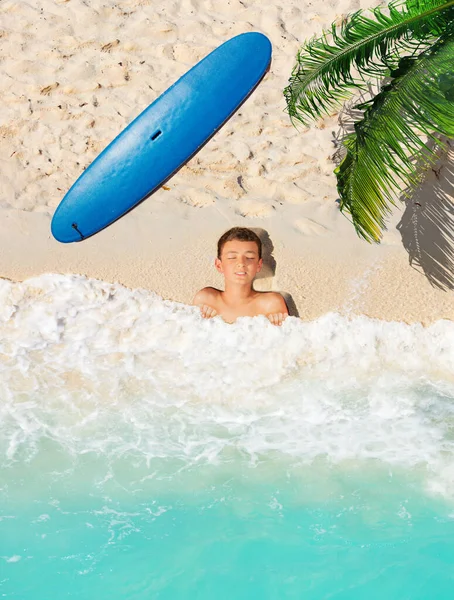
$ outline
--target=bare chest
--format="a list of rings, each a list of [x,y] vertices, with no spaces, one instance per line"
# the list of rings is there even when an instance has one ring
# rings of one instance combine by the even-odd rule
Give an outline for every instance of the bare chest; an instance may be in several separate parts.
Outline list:
[[[218,299],[216,310],[219,315],[228,323],[232,323],[239,317],[246,317],[244,316],[252,317],[264,314],[261,310],[261,304],[258,298],[253,298],[249,303],[228,304],[224,302],[221,296]]]

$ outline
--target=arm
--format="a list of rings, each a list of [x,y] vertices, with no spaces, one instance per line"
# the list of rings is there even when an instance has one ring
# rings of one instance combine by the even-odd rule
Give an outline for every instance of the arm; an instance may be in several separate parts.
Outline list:
[[[263,307],[263,314],[265,314],[272,324],[280,326],[287,317],[288,315],[288,309],[284,299],[282,295],[276,292],[268,292],[264,298]]]
[[[195,296],[193,300],[193,305],[200,307],[202,318],[211,318],[217,315],[216,309],[214,308],[216,295],[217,290],[210,287],[206,287],[199,291]]]

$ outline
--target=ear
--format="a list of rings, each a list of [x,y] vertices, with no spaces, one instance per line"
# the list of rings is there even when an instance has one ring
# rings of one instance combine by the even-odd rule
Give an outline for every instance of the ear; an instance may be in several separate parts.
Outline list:
[[[260,272],[262,268],[263,264],[263,259],[260,259],[258,263],[258,267],[257,272]]]
[[[216,258],[215,261],[215,268],[216,268],[218,272],[223,273],[222,263],[220,259],[218,258]]]

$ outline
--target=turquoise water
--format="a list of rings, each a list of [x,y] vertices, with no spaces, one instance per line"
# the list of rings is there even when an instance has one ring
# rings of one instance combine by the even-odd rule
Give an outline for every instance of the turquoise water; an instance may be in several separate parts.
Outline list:
[[[47,276],[20,284],[0,281],[0,597],[40,600],[57,598],[110,599],[187,598],[446,599],[454,597],[454,325],[443,321],[429,328],[330,315],[308,324],[290,318],[282,328],[274,328],[262,319],[242,319],[231,327],[218,320],[201,321],[195,309],[163,301],[153,294],[73,277]]]
[[[451,598],[453,589],[454,523],[451,505],[425,497],[415,481],[408,481],[403,474],[374,473],[365,478],[362,464],[341,473],[324,465],[307,469],[294,467],[285,472],[276,471],[276,462],[269,458],[250,470],[233,461],[227,469],[199,467],[173,478],[168,490],[164,482],[135,484],[126,491],[122,480],[115,480],[102,492],[96,480],[91,487],[84,475],[85,467],[53,484],[38,481],[34,465],[24,471],[8,493],[21,499],[8,503],[0,523],[2,564],[1,569],[2,593],[5,598],[41,599],[54,598],[233,598],[384,598]],[[35,490],[34,498],[24,499],[26,488]],[[169,466],[162,465],[162,473],[169,473]],[[140,469],[131,459],[131,470]]]

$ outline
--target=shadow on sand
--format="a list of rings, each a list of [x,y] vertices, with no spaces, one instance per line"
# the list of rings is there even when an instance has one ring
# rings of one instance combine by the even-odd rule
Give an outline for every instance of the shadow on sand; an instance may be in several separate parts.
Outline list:
[[[256,279],[271,279],[275,276],[277,264],[273,254],[274,246],[268,233],[265,229],[252,227],[250,229],[256,233],[262,242],[262,252],[263,266],[261,271],[257,274]],[[284,297],[290,316],[300,317],[295,303],[291,295],[287,292],[280,291],[281,295]]]
[[[452,149],[434,168],[430,169],[424,183],[412,194],[411,198],[404,200],[406,207],[397,228],[401,235],[403,244],[409,255],[410,265],[424,274],[432,286],[446,291],[454,289],[454,153]]]
[[[406,197],[403,193],[401,200],[405,205],[405,209],[397,227],[402,239],[403,245],[409,256],[410,265],[424,275],[431,285],[445,291],[454,289],[454,141],[442,138],[446,145],[446,149],[433,167],[428,169],[422,185]],[[345,136],[354,131],[354,124],[363,114],[354,107],[360,102],[365,102],[371,95],[373,90],[369,88],[369,93],[347,103],[339,115],[340,130],[332,132],[335,151],[331,158],[338,165],[346,153],[341,143]],[[432,143],[428,142],[428,147],[433,147]]]

